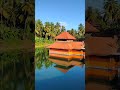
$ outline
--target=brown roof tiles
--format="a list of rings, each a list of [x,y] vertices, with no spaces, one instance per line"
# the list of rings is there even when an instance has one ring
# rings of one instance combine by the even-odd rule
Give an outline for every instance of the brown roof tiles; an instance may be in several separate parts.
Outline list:
[[[55,39],[59,39],[70,40],[76,40],[76,38],[71,35],[67,32],[65,32],[67,31],[63,32],[59,35],[55,37]]]

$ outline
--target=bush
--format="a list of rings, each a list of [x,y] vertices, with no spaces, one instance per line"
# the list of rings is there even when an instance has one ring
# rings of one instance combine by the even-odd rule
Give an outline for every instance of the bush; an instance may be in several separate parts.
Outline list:
[[[31,30],[26,30],[25,32],[25,30],[12,27],[8,27],[4,25],[1,25],[0,28],[1,29],[0,32],[0,39],[3,40],[21,40],[26,39],[34,41],[34,34],[29,31]]]

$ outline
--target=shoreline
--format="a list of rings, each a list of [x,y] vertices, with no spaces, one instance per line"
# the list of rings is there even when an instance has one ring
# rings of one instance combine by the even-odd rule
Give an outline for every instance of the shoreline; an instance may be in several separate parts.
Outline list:
[[[40,45],[35,44],[35,49],[38,48],[44,48],[50,45],[51,44],[45,43]]]
[[[3,52],[12,51],[17,50],[26,51],[30,51],[34,52],[36,48],[44,48],[50,45],[52,43],[40,43],[42,44],[38,43],[35,43],[29,40],[18,40],[17,42],[13,42],[7,41],[9,42],[5,41],[0,41],[0,51]]]
[[[30,40],[19,40],[14,42],[12,41],[2,41],[1,39],[0,44],[0,51],[3,52],[12,51],[16,50],[20,50],[23,51],[21,50],[30,51],[34,51],[33,45],[34,46],[35,46],[34,42],[33,42]]]

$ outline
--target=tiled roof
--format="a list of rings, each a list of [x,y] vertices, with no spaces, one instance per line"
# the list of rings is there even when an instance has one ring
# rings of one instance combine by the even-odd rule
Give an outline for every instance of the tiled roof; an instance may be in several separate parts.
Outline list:
[[[92,26],[90,23],[86,22],[85,25],[85,32],[99,32],[99,30]]]
[[[71,49],[79,50],[84,48],[84,43],[82,42],[77,42],[63,41],[58,41],[54,43],[47,47],[48,48],[58,49],[62,49],[73,50]]]
[[[117,42],[116,44],[117,40],[116,38],[108,37],[104,38],[106,37],[88,37],[90,38],[86,38],[85,42],[86,46],[86,48],[85,48],[87,52],[86,51],[86,56],[91,55],[95,55],[104,56],[111,55],[115,53],[117,53],[118,47]]]
[[[70,40],[76,40],[76,38],[71,35],[67,32],[62,32],[61,34],[55,37],[55,39],[59,39]]]

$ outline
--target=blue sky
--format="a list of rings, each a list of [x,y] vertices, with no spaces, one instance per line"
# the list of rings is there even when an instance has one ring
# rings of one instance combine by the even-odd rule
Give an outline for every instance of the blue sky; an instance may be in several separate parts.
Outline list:
[[[84,26],[85,20],[85,0],[35,0],[35,20],[40,19],[43,23],[47,21],[57,23],[55,22],[59,22],[66,27],[67,30],[72,29],[70,28],[78,29],[78,26],[81,22]]]

